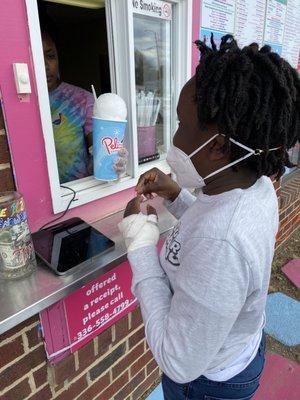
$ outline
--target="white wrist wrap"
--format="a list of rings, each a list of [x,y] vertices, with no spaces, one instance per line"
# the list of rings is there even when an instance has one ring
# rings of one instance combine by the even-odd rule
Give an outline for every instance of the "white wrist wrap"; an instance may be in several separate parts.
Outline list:
[[[127,249],[128,251],[132,251],[138,248],[144,247],[150,245],[156,245],[159,239],[159,229],[157,223],[157,216],[153,214],[149,215],[145,215],[141,213],[131,215],[123,219],[118,225],[120,231],[123,235]]]

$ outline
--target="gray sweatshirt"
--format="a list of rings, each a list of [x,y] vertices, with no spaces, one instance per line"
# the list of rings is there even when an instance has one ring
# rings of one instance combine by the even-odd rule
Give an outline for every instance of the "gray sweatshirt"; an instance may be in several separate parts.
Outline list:
[[[132,290],[140,302],[148,344],[160,368],[174,381],[180,383],[190,382],[202,375],[218,373],[236,361],[262,329],[264,324],[264,312],[272,260],[274,253],[275,238],[278,227],[278,204],[276,194],[270,179],[263,176],[248,190],[237,189],[213,196],[204,195],[201,191],[197,198],[184,189],[173,203],[166,202],[167,208],[178,220],[159,255],[155,246],[147,246],[127,253],[133,272]]]

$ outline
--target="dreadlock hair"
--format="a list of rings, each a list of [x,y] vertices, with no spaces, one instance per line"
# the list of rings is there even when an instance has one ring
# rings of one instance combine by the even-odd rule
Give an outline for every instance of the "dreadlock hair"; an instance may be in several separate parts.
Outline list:
[[[200,61],[196,70],[196,90],[195,99],[197,106],[198,119],[201,124],[210,123],[216,123],[219,132],[226,136],[227,140],[224,150],[228,151],[232,160],[242,157],[246,151],[228,141],[230,137],[255,150],[260,149],[264,151],[260,154],[251,156],[239,164],[255,170],[258,178],[264,175],[270,176],[275,175],[278,180],[284,172],[286,167],[292,167],[287,151],[300,140],[300,81],[297,71],[285,60],[271,50],[270,46],[265,45],[260,50],[258,44],[254,43],[241,49],[232,35],[223,36],[218,50],[211,33],[211,49],[199,39],[195,42],[201,54]],[[281,147],[277,150],[269,152],[270,148]]]

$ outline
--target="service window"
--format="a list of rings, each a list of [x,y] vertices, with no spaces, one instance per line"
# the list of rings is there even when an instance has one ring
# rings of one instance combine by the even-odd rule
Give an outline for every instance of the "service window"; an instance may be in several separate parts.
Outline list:
[[[38,91],[42,124],[44,133],[53,207],[55,213],[65,210],[75,190],[76,196],[71,208],[136,185],[139,176],[144,170],[157,166],[168,173],[168,168],[165,159],[172,135],[176,127],[176,105],[180,90],[191,74],[191,38],[192,0],[160,1],[102,0],[26,0],[30,34]],[[127,124],[124,145],[128,151],[127,170],[114,182],[100,182],[93,177],[92,128],[93,96],[91,92],[92,83],[98,95],[109,92],[117,93],[125,100],[128,110]]]

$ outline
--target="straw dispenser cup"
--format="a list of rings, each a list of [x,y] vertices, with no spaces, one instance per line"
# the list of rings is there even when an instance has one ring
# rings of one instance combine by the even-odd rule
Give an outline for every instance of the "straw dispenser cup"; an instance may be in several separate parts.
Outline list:
[[[137,120],[138,142],[138,153],[140,159],[144,157],[153,156],[156,152],[156,123],[158,115],[160,108],[160,99],[156,97],[153,92],[148,92],[147,94],[142,90],[137,93],[136,101],[137,103]]]
[[[102,95],[95,101],[93,121],[93,154],[94,176],[97,180],[108,181],[113,181],[118,179],[118,175],[113,166],[115,162],[119,157],[119,152],[123,147],[123,143],[126,126],[127,108],[123,99],[117,95],[112,93],[107,93]]]

